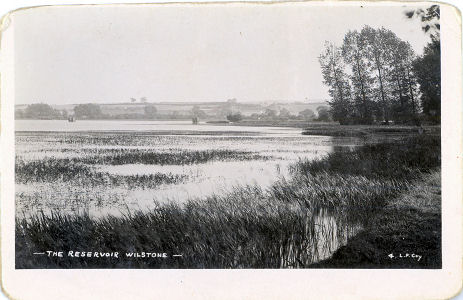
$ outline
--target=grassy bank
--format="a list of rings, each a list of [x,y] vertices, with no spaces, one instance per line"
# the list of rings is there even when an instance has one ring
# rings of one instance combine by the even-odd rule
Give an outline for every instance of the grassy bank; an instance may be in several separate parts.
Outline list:
[[[407,135],[412,136],[421,132],[432,135],[440,135],[440,126],[426,126],[420,127],[414,126],[392,125],[388,126],[380,125],[346,125],[340,126],[335,124],[323,123],[312,123],[304,127],[302,135],[318,135],[325,136],[348,137],[352,137],[393,136],[399,136],[401,137]]]
[[[375,214],[362,232],[349,240],[347,244],[336,251],[331,258],[310,266],[316,268],[441,268],[441,181],[440,170],[423,177],[423,182],[417,184],[411,189],[390,202],[379,213]]]
[[[327,259],[339,246],[352,244],[352,240],[364,234],[371,234],[375,218],[392,209],[391,218],[381,223],[384,229],[375,236],[376,247],[389,242],[387,234],[394,239],[411,236],[416,232],[405,230],[397,237],[395,232],[386,229],[394,222],[407,228],[409,219],[407,214],[422,213],[409,210],[396,200],[413,194],[419,181],[438,169],[440,165],[440,139],[433,136],[420,136],[389,143],[363,146],[353,150],[341,149],[318,161],[300,161],[292,167],[292,179],[280,180],[267,190],[252,186],[235,188],[233,192],[204,199],[190,200],[185,205],[173,204],[159,204],[156,209],[142,213],[127,212],[123,217],[105,217],[95,220],[86,215],[67,215],[57,212],[52,215],[40,214],[27,219],[18,219],[16,223],[16,268],[292,268],[299,268],[328,265]],[[428,243],[436,245],[426,258],[414,265],[421,267],[437,267],[440,263],[440,214],[433,212],[436,219],[427,226],[415,228],[421,237],[429,237]],[[93,257],[78,258],[65,256],[68,251],[120,252],[120,257],[97,258]],[[125,258],[126,253],[167,252],[167,258]],[[48,251],[64,251],[64,257],[49,257],[31,253]],[[348,257],[339,260],[331,266],[355,266]],[[366,251],[358,249],[352,256],[361,255]],[[386,258],[384,266],[395,266]],[[426,247],[426,242],[413,248]],[[382,257],[383,251],[374,254]]]

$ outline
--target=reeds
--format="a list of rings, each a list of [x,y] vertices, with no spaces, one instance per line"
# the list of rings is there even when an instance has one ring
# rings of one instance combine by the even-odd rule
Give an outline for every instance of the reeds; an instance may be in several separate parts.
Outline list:
[[[337,152],[315,162],[301,161],[292,167],[293,177],[289,180],[280,180],[267,190],[263,190],[256,186],[236,187],[232,192],[203,199],[190,200],[182,205],[174,203],[160,204],[149,212],[127,212],[121,217],[108,216],[95,219],[84,213],[71,215],[55,212],[50,215],[42,214],[16,220],[16,268],[301,268],[328,257],[350,237],[369,224],[373,216],[401,193],[407,190],[422,173],[440,166],[440,143],[436,137],[419,137],[398,142],[363,146],[353,150]],[[51,258],[44,256],[32,256],[33,252],[55,250],[65,251],[119,251],[123,258],[79,259],[66,257],[62,258]],[[124,257],[124,252],[144,252],[168,252],[168,259],[137,259]],[[181,258],[171,256],[175,254],[182,254]]]
[[[176,184],[184,181],[189,177],[184,174],[161,173],[134,175],[119,175],[106,172],[100,172],[89,166],[81,163],[75,163],[67,159],[58,160],[54,159],[46,159],[48,160],[26,162],[20,161],[16,161],[16,182],[25,184],[36,182],[68,182],[72,181],[71,185],[78,186],[85,186],[89,188],[97,186],[104,186],[108,188],[115,186],[122,186],[128,189],[141,188],[154,188],[162,184]]]
[[[224,150],[182,151],[160,152],[149,150],[125,149],[106,149],[95,155],[85,155],[75,158],[47,158],[39,160],[33,160],[27,161],[17,157],[15,167],[16,183],[43,182],[52,182],[57,180],[66,181],[76,180],[84,184],[88,184],[93,185],[101,183],[116,185],[138,186],[147,188],[154,187],[163,183],[177,183],[187,178],[187,175],[177,175],[158,173],[150,175],[141,175],[121,176],[97,171],[92,165],[112,165],[135,164],[168,165],[182,165],[203,163],[215,160],[225,161],[226,160],[242,160],[265,159],[265,157],[251,152]]]
[[[426,172],[432,169],[440,166],[441,159],[440,144],[440,137],[434,136],[416,136],[392,142],[386,142],[374,144],[367,144],[354,150],[350,150],[345,148],[337,148],[325,158],[321,160],[311,161],[301,161],[292,168],[296,173],[309,174],[315,174],[319,172],[327,172],[331,174],[340,174],[364,176],[368,178],[403,180],[412,180],[420,176],[422,172]]]

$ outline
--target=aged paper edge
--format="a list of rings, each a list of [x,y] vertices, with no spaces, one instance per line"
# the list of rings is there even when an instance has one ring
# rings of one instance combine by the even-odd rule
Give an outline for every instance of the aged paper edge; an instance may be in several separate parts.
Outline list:
[[[14,169],[14,158],[8,156],[1,164],[1,249],[0,253],[1,263],[2,289],[11,298],[41,298],[69,296],[78,298],[82,296],[130,297],[141,290],[127,275],[131,275],[132,279],[148,276],[154,277],[154,282],[162,286],[162,279],[152,275],[179,277],[170,283],[171,287],[164,285],[165,290],[156,290],[156,295],[173,297],[188,296],[196,298],[211,297],[236,298],[241,296],[264,298],[296,298],[312,296],[338,298],[397,298],[406,299],[439,298],[451,298],[461,290],[462,258],[461,222],[462,192],[462,124],[461,23],[461,13],[454,6],[440,2],[432,2],[441,4],[442,27],[446,29],[442,33],[442,125],[442,154],[446,159],[443,163],[443,248],[451,244],[454,256],[451,262],[443,251],[443,270],[240,270],[40,270],[14,270],[14,229],[9,231],[12,218],[14,226],[14,184],[9,177]],[[1,150],[5,153],[14,153],[14,124],[13,115],[14,103],[6,101],[14,98],[14,82],[13,55],[14,51],[12,20],[15,15],[31,9],[65,7],[89,7],[95,5],[40,6],[29,7],[16,10],[4,16],[2,20],[1,59],[1,124]],[[404,2],[408,5],[430,3],[409,1],[367,2],[341,1],[337,2],[312,2],[298,1],[254,2],[189,2],[122,4],[96,4],[100,6],[140,6],[229,5],[328,5],[397,5]],[[296,284],[284,287],[277,284],[278,279],[282,284],[285,278],[295,274],[294,279],[309,285],[309,290]],[[187,281],[198,277],[211,282],[193,285]],[[133,287],[119,292],[116,288],[121,280],[126,280],[125,285]],[[153,291],[153,280],[136,283],[148,284],[143,292]],[[323,278],[322,286],[311,286],[311,281],[321,281],[313,276]],[[427,278],[421,282],[422,293],[417,293],[416,287],[413,283]],[[453,209],[444,201],[448,198],[456,200]],[[384,286],[378,287],[375,282],[368,281],[374,279],[384,280]],[[247,279],[249,283],[260,283],[260,286],[243,286]],[[401,276],[408,272],[395,284],[393,276]],[[25,283],[30,287],[25,291],[18,290]],[[77,275],[86,275],[89,280],[78,279]],[[220,282],[220,275],[226,278],[230,282]],[[344,284],[336,288],[339,283],[338,279],[345,279]],[[39,276],[47,276],[49,281],[40,280]],[[423,273],[434,275],[423,279]],[[12,200],[5,200],[7,195],[13,195]],[[370,284],[370,293],[363,288]],[[349,278],[341,277],[337,273],[349,276]],[[437,286],[445,288],[435,292]],[[400,294],[392,294],[400,288]],[[81,289],[93,290],[96,294]],[[451,278],[453,286],[448,287]],[[106,283],[109,288],[101,288]],[[238,287],[244,288],[240,293]],[[427,293],[430,288],[435,291]],[[213,288],[214,282],[219,285]],[[346,280],[352,284],[346,285]]]

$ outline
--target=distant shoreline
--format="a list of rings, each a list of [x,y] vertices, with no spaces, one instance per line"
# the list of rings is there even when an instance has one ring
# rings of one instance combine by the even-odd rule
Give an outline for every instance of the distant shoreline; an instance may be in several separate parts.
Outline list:
[[[209,120],[213,123],[206,123],[209,121],[203,121],[198,124],[192,124],[191,120],[151,120],[135,119],[127,120],[105,119],[99,120],[77,120],[76,123],[87,121],[96,121],[101,122],[108,121],[118,123],[115,121],[134,122],[160,122],[160,125],[165,122],[178,122],[178,125],[191,126],[191,130],[173,130],[169,131],[152,128],[144,130],[115,129],[113,130],[104,129],[80,130],[72,130],[72,124],[68,131],[52,130],[49,131],[45,130],[15,130],[15,134],[22,134],[30,132],[40,132],[44,133],[59,132],[91,132],[98,133],[111,132],[115,133],[120,132],[131,132],[144,133],[158,135],[227,135],[231,134],[244,136],[257,133],[252,131],[252,127],[267,127],[296,129],[300,130],[300,135],[313,136],[322,136],[375,139],[376,138],[390,137],[411,136],[423,134],[428,135],[440,135],[441,127],[438,125],[433,126],[427,125],[421,127],[410,125],[341,125],[336,122],[311,122],[295,120],[279,121],[267,121],[245,120],[238,122],[220,122],[216,120]],[[230,131],[223,131],[211,129],[194,131],[194,128],[201,128],[202,126],[215,127],[229,127]],[[249,127],[251,130],[233,130],[232,127]],[[35,121],[32,119],[19,119],[15,121]],[[67,123],[67,120],[51,120],[54,121],[62,121]],[[155,125],[149,123],[137,125]],[[34,120],[37,121],[45,121],[43,120]]]

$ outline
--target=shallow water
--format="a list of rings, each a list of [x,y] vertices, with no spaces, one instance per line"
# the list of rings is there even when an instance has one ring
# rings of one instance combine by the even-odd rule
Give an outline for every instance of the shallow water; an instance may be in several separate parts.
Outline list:
[[[334,138],[322,136],[301,136],[301,129],[278,127],[250,127],[206,124],[194,125],[184,121],[79,121],[72,123],[56,120],[16,120],[16,158],[24,161],[48,159],[81,158],[88,156],[111,155],[113,151],[136,150],[174,153],[182,151],[206,151],[216,150],[243,151],[258,154],[262,159],[244,160],[209,161],[201,164],[173,165],[128,164],[120,165],[90,165],[95,171],[123,176],[134,175],[163,174],[188,175],[188,180],[177,184],[163,184],[154,189],[140,187],[131,189],[119,187],[106,190],[104,186],[93,187],[91,191],[86,191],[84,187],[68,182],[17,184],[17,212],[23,215],[25,211],[29,214],[37,210],[59,209],[67,211],[79,210],[84,206],[92,216],[103,216],[107,214],[120,214],[121,207],[131,210],[143,210],[152,208],[155,202],[162,203],[168,201],[184,202],[190,199],[202,198],[231,191],[235,186],[256,185],[265,190],[277,180],[290,177],[288,166],[300,159],[317,159],[333,151],[334,147],[353,147],[360,141],[350,138]],[[62,197],[76,200],[66,202]],[[172,135],[173,130],[179,134]]]
[[[283,136],[298,135],[301,133],[301,129],[285,127],[269,127],[247,126],[236,126],[201,123],[192,126],[191,121],[145,121],[109,120],[81,120],[74,122],[69,122],[65,120],[15,120],[15,131],[48,132],[71,132],[94,131],[143,131],[147,132],[151,131],[166,135],[175,134],[180,132],[184,134],[204,134],[212,132],[218,133],[224,133],[253,136],[254,135],[262,135]]]
[[[144,121],[79,121],[72,123],[65,121],[49,121],[17,120],[16,125],[16,158],[25,161],[56,160],[68,158],[78,159],[137,150],[150,153],[183,153],[190,151],[228,151],[247,152],[257,157],[252,159],[244,159],[238,156],[223,160],[215,160],[193,164],[154,164],[132,163],[117,165],[88,164],[93,171],[120,177],[156,174],[188,176],[182,182],[171,184],[162,184],[154,188],[146,188],[141,184],[134,187],[97,184],[90,187],[75,180],[65,182],[59,179],[53,182],[32,182],[16,184],[16,217],[23,218],[41,212],[89,213],[94,218],[110,215],[121,215],[136,211],[147,211],[159,204],[170,202],[183,203],[189,200],[200,200],[211,196],[231,193],[235,187],[256,186],[265,191],[278,180],[290,180],[289,166],[301,159],[312,160],[321,158],[339,147],[352,148],[362,143],[354,138],[334,138],[323,136],[301,136],[301,129],[277,127],[250,127],[206,124],[192,125],[188,122]],[[314,226],[312,244],[306,249],[310,254],[309,260],[317,261],[328,257],[361,228],[354,224],[345,224],[336,216],[321,213],[310,218],[309,224]],[[281,249],[286,253],[286,268],[298,263],[292,260],[299,250],[293,249]]]
[[[200,198],[210,196],[214,194],[224,194],[231,191],[234,187],[250,185],[257,185],[264,189],[268,188],[279,178],[288,176],[288,167],[289,162],[284,160],[267,160],[265,161],[254,160],[246,162],[236,161],[226,161],[210,162],[203,164],[181,165],[167,165],[163,166],[155,165],[132,165],[98,166],[100,171],[121,175],[132,175],[155,174],[156,172],[176,174],[180,175],[185,174],[189,178],[186,182],[173,185],[163,185],[156,189],[156,193],[153,193],[149,190],[140,189],[131,191],[128,197],[139,199],[139,204],[148,204],[154,200],[161,203],[167,201],[185,202],[189,199]]]

